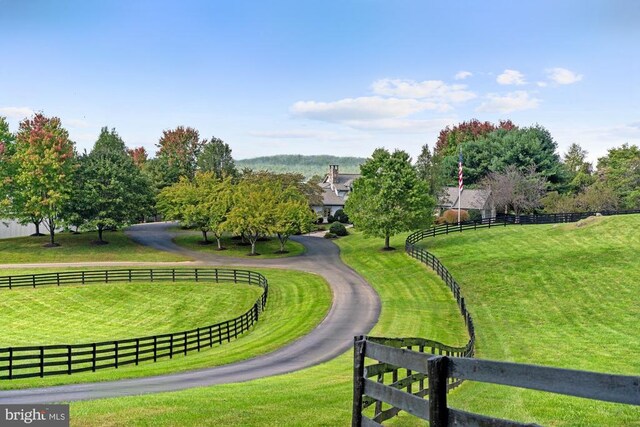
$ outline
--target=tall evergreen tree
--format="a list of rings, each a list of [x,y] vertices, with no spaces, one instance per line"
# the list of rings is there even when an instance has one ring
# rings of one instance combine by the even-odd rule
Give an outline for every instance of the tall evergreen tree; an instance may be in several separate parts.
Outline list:
[[[209,141],[205,143],[202,150],[197,159],[197,165],[199,170],[203,172],[213,172],[217,178],[221,178],[228,176],[234,177],[238,174],[236,169],[234,160],[232,156],[232,151],[228,144],[216,137],[212,137]]]
[[[81,216],[86,219],[85,227],[98,230],[98,244],[107,244],[103,239],[103,230],[110,228],[116,228],[136,221],[144,217],[150,208],[152,197],[149,183],[128,153],[125,144],[115,130],[103,127],[99,136],[91,152],[82,159],[80,172],[81,176],[81,186],[78,192],[77,196],[81,202]]]

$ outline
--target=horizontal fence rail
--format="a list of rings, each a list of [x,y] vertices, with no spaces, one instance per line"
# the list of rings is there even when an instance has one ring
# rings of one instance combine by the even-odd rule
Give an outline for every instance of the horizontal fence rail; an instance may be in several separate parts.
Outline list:
[[[468,380],[548,392],[603,401],[640,406],[640,377],[608,374],[513,363],[492,361],[464,357],[458,354],[436,355],[433,348],[434,343],[411,338],[407,343],[400,339],[365,337],[355,337],[355,360],[356,374],[354,378],[357,387],[355,391],[353,426],[377,426],[400,411],[404,411],[419,418],[429,421],[431,426],[478,425],[505,426],[528,426],[533,425],[461,411],[447,406],[447,393],[457,381]],[[391,408],[380,411],[376,410],[371,418],[361,413],[369,400]],[[416,351],[403,347],[416,343],[427,344],[428,352]],[[412,390],[408,384],[419,382],[418,390]],[[366,365],[365,359],[375,360],[374,364]],[[399,372],[406,374],[402,379],[398,379]],[[385,375],[389,377],[390,382],[384,383]]]
[[[86,285],[98,283],[177,281],[192,280],[198,282],[225,282],[242,283],[261,287],[263,291],[252,307],[238,317],[211,325],[183,331],[135,338],[81,344],[24,346],[0,348],[0,380],[6,380],[67,374],[113,368],[166,358],[172,359],[175,355],[180,355],[229,342],[250,329],[255,324],[266,307],[268,296],[268,282],[264,276],[256,272],[243,270],[201,268],[203,269],[141,269],[86,271],[76,271],[0,277],[0,289],[12,289],[22,287],[29,287],[73,285]]]
[[[473,319],[467,308],[459,285],[444,265],[433,254],[416,245],[425,238],[468,230],[487,229],[512,225],[543,224],[576,222],[589,217],[631,214],[640,214],[640,210],[629,210],[533,215],[503,215],[478,221],[469,221],[456,224],[444,224],[413,233],[406,238],[405,247],[407,254],[430,267],[447,285],[455,298],[467,329],[470,341],[463,347],[451,347],[438,342],[420,338],[399,338],[355,337],[354,354],[354,386],[352,424],[356,426],[378,425],[404,411],[429,421],[428,414],[435,409],[448,415],[448,422],[431,425],[475,425],[518,426],[527,425],[504,420],[499,420],[446,408],[446,392],[459,385],[466,379],[480,380],[460,370],[447,371],[446,376],[439,372],[433,379],[429,377],[427,359],[437,357],[441,358],[439,363],[444,363],[451,358],[462,360],[473,360],[476,337]],[[623,377],[627,386],[635,384],[635,389],[627,387],[626,391],[635,390],[632,403],[619,396],[614,400],[609,399],[610,395],[587,395],[575,394],[575,387],[566,389],[556,385],[552,389],[531,387],[518,383],[503,383],[485,378],[480,381],[510,385],[623,403],[640,404],[640,377]],[[429,395],[434,383],[444,394],[431,404],[423,398]],[[563,371],[579,374],[581,378],[597,378],[583,375],[580,371],[556,370],[555,374]],[[365,367],[365,357],[373,358],[378,362]],[[560,376],[546,378],[547,383],[559,382]],[[618,377],[604,374],[592,374],[604,379]],[[371,416],[364,416],[363,411],[373,412]],[[488,364],[497,362],[483,362],[485,366],[498,366]],[[530,365],[506,364],[526,367]],[[508,372],[517,372],[515,368]]]

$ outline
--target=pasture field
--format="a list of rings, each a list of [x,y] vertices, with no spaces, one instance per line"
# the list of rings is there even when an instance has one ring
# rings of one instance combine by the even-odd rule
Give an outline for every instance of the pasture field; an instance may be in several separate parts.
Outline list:
[[[232,384],[159,394],[71,403],[72,426],[125,425],[205,426],[210,425],[257,426],[308,425],[342,426],[350,424],[352,389],[352,352],[350,351],[332,361],[294,373],[237,384]],[[371,334],[387,336],[428,336],[447,343],[465,344],[467,340],[463,322],[453,298],[437,276],[399,250],[394,252],[381,252],[382,240],[364,239],[360,233],[337,240],[343,259],[365,277],[375,287],[383,302],[380,320]],[[391,240],[397,248],[403,248],[405,236],[399,236]],[[268,272],[264,272],[267,278],[271,281]]]
[[[187,282],[176,284],[169,282],[137,283],[128,284],[92,284],[81,289],[77,286],[47,287],[28,289],[0,290],[0,294],[25,303],[16,313],[7,315],[10,320],[29,330],[29,337],[12,328],[11,343],[32,343],[36,338],[48,340],[42,344],[53,344],[52,339],[64,339],[87,342],[107,338],[125,338],[148,335],[151,329],[172,332],[207,325],[239,315],[252,306],[262,289],[256,286],[229,284],[222,285]],[[266,276],[269,282],[269,297],[266,310],[253,328],[238,339],[197,353],[161,360],[156,363],[144,363],[89,373],[5,381],[0,381],[0,388],[5,389],[56,385],[94,381],[102,381],[162,374],[220,365],[249,358],[272,351],[308,333],[326,316],[331,304],[331,292],[325,280],[313,274],[284,270],[251,268]],[[0,318],[3,323],[8,310],[3,297],[0,301]],[[1,275],[28,273],[22,270],[0,270]],[[90,308],[81,308],[73,298],[84,299]],[[78,336],[66,326],[68,320],[76,327]],[[90,316],[91,322],[82,323],[83,315]],[[56,318],[45,323],[45,313]],[[33,270],[29,273],[48,272],[52,269]],[[126,316],[129,323],[116,319],[117,316]],[[108,307],[103,307],[103,298],[111,301]],[[66,306],[63,314],[60,304],[53,305],[54,300]],[[4,335],[0,346],[5,346]],[[95,313],[88,313],[92,306]],[[99,329],[94,335],[93,327]],[[65,305],[72,300],[74,305]],[[55,327],[47,327],[51,322]]]
[[[511,226],[493,229],[473,230],[423,240],[423,245],[437,256],[459,282],[476,325],[477,343],[477,357],[490,359],[640,376],[640,331],[638,327],[640,284],[640,214],[589,219],[579,223],[530,226]],[[462,409],[505,418],[536,422],[546,425],[640,425],[640,408],[626,405],[618,405],[488,384],[470,383],[451,395],[451,405]]]
[[[174,283],[170,282],[98,283],[87,285],[43,286],[36,288],[1,289],[0,310],[5,331],[0,339],[0,346],[4,347],[49,344],[76,344],[89,342],[115,340],[174,332],[216,323],[239,316],[251,308],[262,292],[262,288],[245,284],[222,283],[210,284],[185,281]]]
[[[172,240],[178,245],[191,250],[223,256],[234,257],[243,257],[248,255],[251,251],[251,245],[240,245],[241,241],[232,239],[230,235],[222,238],[222,246],[227,249],[221,251],[217,250],[217,243],[213,237],[209,239],[212,243],[208,245],[202,245],[202,236],[200,232],[179,230],[177,236]],[[271,236],[268,240],[261,240],[256,243],[256,251],[259,255],[256,259],[271,258],[279,258],[299,255],[304,252],[304,245],[290,240],[285,244],[285,251],[288,253],[277,253],[280,249],[280,245],[278,239]]]
[[[0,239],[0,263],[6,264],[19,263],[50,263],[73,262],[104,262],[127,261],[152,262],[171,262],[188,261],[189,259],[181,255],[160,251],[140,245],[130,239],[122,231],[112,232],[104,231],[103,238],[110,243],[106,245],[96,245],[91,242],[97,241],[97,232],[87,232],[79,234],[74,234],[67,232],[56,234],[55,240],[61,246],[53,248],[46,248],[42,247],[50,240],[48,236]]]

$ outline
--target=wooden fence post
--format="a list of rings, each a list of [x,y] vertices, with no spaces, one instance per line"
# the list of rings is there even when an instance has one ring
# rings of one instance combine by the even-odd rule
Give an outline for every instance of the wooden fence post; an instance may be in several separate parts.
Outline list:
[[[96,343],[93,343],[92,348],[92,371],[95,372],[96,370]]]
[[[71,345],[68,345],[67,348],[67,354],[68,358],[67,362],[68,368],[68,375],[71,375],[72,371],[72,349]]]
[[[353,381],[354,387],[353,392],[352,427],[360,427],[362,424],[362,413],[364,385],[364,368],[365,348],[366,342],[363,336],[356,336],[354,339],[354,377]]]
[[[427,367],[428,375],[429,399],[429,418],[431,427],[446,427],[448,423],[447,392],[448,357],[434,357],[429,359]]]
[[[40,367],[39,365],[40,371],[40,377],[43,378],[44,376],[44,347],[42,346],[40,346]]]
[[[9,349],[8,372],[8,376],[10,380],[13,379],[13,349],[11,346]]]

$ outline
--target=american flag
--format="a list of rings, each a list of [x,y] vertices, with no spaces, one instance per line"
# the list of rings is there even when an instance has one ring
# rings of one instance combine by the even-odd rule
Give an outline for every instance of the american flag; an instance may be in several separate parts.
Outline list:
[[[463,191],[463,158],[461,150],[460,152],[459,158],[459,162],[458,167],[459,165],[458,173],[459,191]]]

